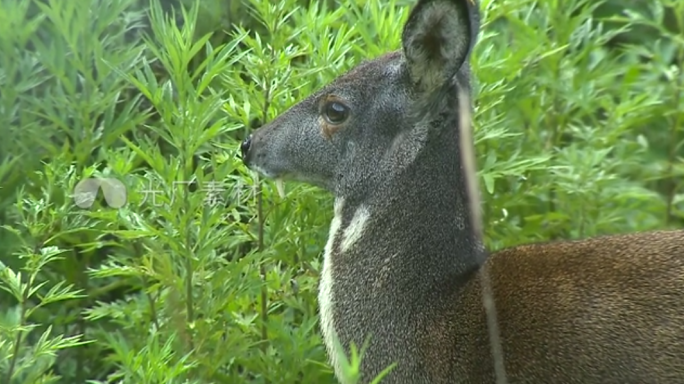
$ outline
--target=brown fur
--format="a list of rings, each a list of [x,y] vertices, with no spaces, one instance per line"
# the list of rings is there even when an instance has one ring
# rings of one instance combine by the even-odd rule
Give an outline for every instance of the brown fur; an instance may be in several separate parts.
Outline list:
[[[503,250],[490,255],[486,263],[489,272],[495,302],[507,376],[510,383],[597,383],[600,367],[613,370],[614,383],[684,383],[684,231],[658,231],[643,233],[601,237],[584,240],[526,245]],[[485,313],[482,304],[482,290],[479,275],[466,283],[460,291],[454,293],[452,309],[431,321],[423,355],[436,383],[451,383],[454,377],[463,378],[463,383],[488,383],[493,381]],[[449,355],[438,355],[432,351],[449,344],[453,346]],[[612,363],[630,361],[629,367]]]

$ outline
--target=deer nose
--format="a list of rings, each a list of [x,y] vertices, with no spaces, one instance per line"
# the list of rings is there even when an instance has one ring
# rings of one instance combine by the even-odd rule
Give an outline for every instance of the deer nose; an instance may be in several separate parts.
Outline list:
[[[247,152],[249,151],[251,144],[252,139],[252,135],[249,135],[241,144],[240,148],[243,161],[246,159]]]

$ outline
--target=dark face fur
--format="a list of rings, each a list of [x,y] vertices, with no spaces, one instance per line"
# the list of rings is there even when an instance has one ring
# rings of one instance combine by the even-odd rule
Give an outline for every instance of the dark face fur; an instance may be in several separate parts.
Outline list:
[[[345,180],[366,178],[370,170],[377,169],[381,156],[401,130],[407,128],[402,122],[402,111],[411,100],[405,90],[410,81],[400,52],[395,52],[358,66],[321,90],[294,106],[269,124],[258,130],[251,138],[250,149],[244,156],[245,162],[252,168],[271,178],[282,178],[311,183],[335,192]]]

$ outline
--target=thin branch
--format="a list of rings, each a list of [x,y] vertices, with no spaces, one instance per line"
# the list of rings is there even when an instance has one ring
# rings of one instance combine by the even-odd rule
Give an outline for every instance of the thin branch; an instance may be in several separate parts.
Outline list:
[[[459,88],[459,141],[468,199],[470,206],[470,214],[474,234],[479,243],[476,251],[481,253],[478,258],[482,262],[480,272],[483,291],[483,302],[486,313],[491,347],[494,358],[495,375],[497,384],[508,384],[504,363],[503,349],[501,344],[495,305],[491,288],[491,284],[485,261],[483,228],[476,169],[476,162],[474,152],[474,143],[472,129],[472,122],[471,103],[469,95]]]

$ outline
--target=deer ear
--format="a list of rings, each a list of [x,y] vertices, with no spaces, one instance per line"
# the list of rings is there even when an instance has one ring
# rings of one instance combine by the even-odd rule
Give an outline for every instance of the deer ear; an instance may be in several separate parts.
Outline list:
[[[479,25],[479,12],[476,0],[420,0],[411,13],[401,35],[404,55],[407,62],[411,78],[419,92],[429,92],[441,86],[452,78],[466,61],[476,41]]]

